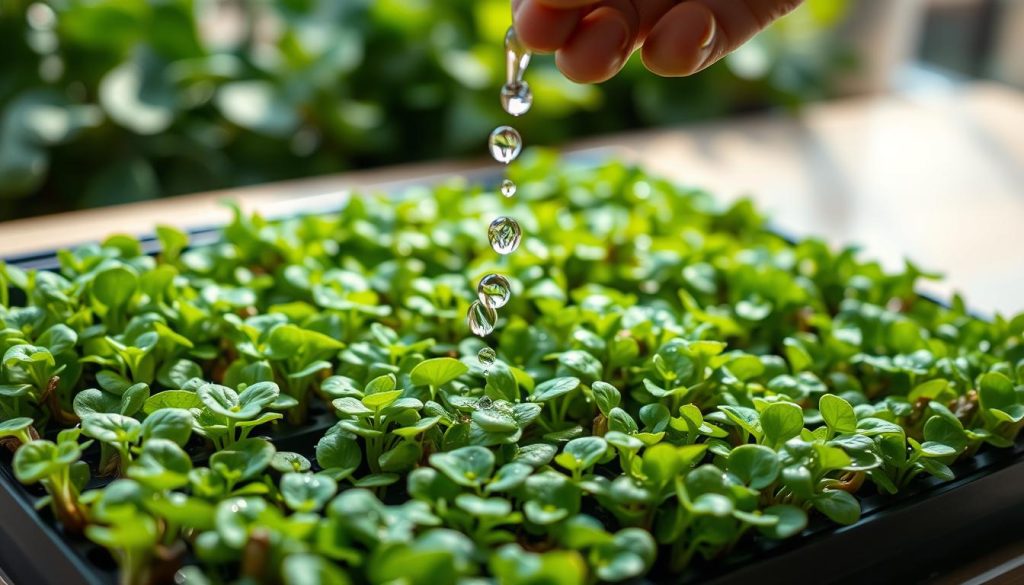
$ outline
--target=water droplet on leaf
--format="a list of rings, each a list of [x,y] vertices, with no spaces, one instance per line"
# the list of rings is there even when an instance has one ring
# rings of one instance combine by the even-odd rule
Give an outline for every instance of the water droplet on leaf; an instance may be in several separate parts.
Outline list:
[[[503,109],[509,114],[513,116],[519,116],[528,112],[532,105],[533,97],[529,85],[524,81],[517,81],[519,82],[507,83],[502,86],[500,94],[500,99]]]
[[[522,140],[520,134],[513,128],[509,126],[500,126],[491,133],[489,140],[489,147],[491,155],[495,160],[504,164],[509,164],[518,157],[522,149]]]
[[[514,182],[509,179],[504,179],[501,184],[500,189],[501,194],[506,197],[512,197],[517,192],[517,187]]]
[[[507,304],[511,296],[511,287],[507,278],[501,275],[492,273],[485,276],[480,280],[477,290],[480,301],[495,309],[499,309]]]
[[[497,253],[505,255],[514,252],[519,246],[521,240],[522,234],[520,226],[514,219],[504,216],[494,220],[490,225],[488,229],[488,236],[491,246]]]
[[[467,322],[471,331],[476,335],[483,337],[492,333],[495,327],[497,319],[497,315],[496,310],[478,301],[474,301],[470,306],[467,317]]]

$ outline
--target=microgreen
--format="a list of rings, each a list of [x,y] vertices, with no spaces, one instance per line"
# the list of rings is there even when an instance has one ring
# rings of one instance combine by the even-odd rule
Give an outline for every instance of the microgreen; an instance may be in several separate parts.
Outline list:
[[[43,485],[57,520],[112,551],[126,583],[140,583],[184,558],[193,564],[178,575],[187,582],[460,582],[483,578],[505,583],[584,583],[677,578],[696,558],[713,565],[757,539],[796,539],[812,521],[824,526],[857,524],[865,491],[886,499],[914,488],[923,476],[948,481],[976,452],[1015,446],[1024,422],[1024,316],[977,320],[957,300],[946,308],[913,295],[914,283],[928,276],[912,264],[896,273],[815,240],[791,243],[772,233],[748,201],[720,209],[702,192],[684,190],[615,162],[586,171],[564,170],[556,158],[543,154],[509,170],[519,186],[517,216],[530,236],[502,268],[516,290],[499,330],[488,341],[498,357],[485,370],[477,360],[481,340],[466,337],[462,318],[474,295],[473,278],[494,269],[493,253],[477,232],[482,218],[499,210],[454,183],[387,197],[351,197],[341,213],[272,220],[239,212],[214,243],[190,247],[187,235],[167,227],[157,230],[162,253],[147,257],[138,241],[123,235],[59,254],[60,273],[0,267],[0,444],[15,450],[13,472],[24,483]],[[83,492],[90,468],[114,479],[107,487]]]

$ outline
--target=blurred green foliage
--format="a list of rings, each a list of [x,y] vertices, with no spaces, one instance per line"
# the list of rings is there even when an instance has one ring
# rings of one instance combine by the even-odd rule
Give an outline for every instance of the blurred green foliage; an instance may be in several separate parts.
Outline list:
[[[58,0],[48,2],[0,1],[0,188],[0,218],[332,172],[357,167],[481,152],[488,131],[507,118],[496,101],[503,65],[501,42],[510,19],[508,0]],[[773,105],[794,105],[827,92],[829,77],[842,52],[828,32],[842,17],[844,1],[812,0],[722,64],[694,78],[665,80],[646,73],[635,59],[618,78],[600,86],[576,86],[560,76],[549,57],[537,59],[528,76],[536,97],[533,111],[515,122],[529,144],[550,144],[594,133],[698,119]]]

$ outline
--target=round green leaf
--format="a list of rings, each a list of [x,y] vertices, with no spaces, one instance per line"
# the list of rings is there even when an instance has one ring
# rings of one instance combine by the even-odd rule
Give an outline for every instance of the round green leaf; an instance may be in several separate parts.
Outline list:
[[[410,378],[413,384],[418,386],[425,385],[439,387],[458,378],[469,371],[469,367],[456,359],[444,357],[425,360],[417,365],[410,371]]]
[[[478,446],[467,446],[447,452],[437,453],[430,456],[430,464],[456,483],[468,487],[478,487],[491,477],[495,462],[494,454],[488,449]]]
[[[767,406],[760,414],[760,425],[764,434],[765,442],[770,445],[779,445],[792,438],[798,436],[803,428],[803,411],[798,405],[788,402],[775,402]]]
[[[826,424],[833,432],[840,433],[852,433],[857,431],[857,418],[853,408],[845,399],[833,394],[824,394],[819,401],[819,411]]]
[[[730,452],[728,459],[728,471],[738,478],[742,483],[753,489],[762,489],[774,483],[780,472],[781,467],[778,456],[773,450],[763,446],[747,444],[737,447]]]

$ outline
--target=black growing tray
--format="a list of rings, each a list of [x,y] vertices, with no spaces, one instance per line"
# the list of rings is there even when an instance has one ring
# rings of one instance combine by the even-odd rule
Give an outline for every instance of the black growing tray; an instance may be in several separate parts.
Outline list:
[[[974,458],[952,466],[957,478],[947,483],[931,478],[917,480],[910,489],[894,497],[861,491],[862,517],[855,525],[840,527],[816,516],[805,533],[785,541],[749,540],[722,560],[698,561],[681,577],[659,577],[658,565],[643,583],[710,583],[716,585],[838,583],[918,583],[947,572],[1003,544],[1021,538],[1024,521],[1024,438],[1011,449],[982,448]],[[115,585],[118,569],[107,551],[82,537],[67,538],[47,508],[36,512],[35,505],[45,493],[37,486],[24,487],[12,476],[10,451],[0,452],[0,569],[17,585]],[[284,427],[268,434],[278,450],[294,451],[313,458],[314,445],[335,419],[328,413],[320,411],[309,425],[299,429]],[[330,212],[341,208],[344,194],[296,199],[289,215]],[[8,264],[25,269],[55,270],[59,267],[55,250],[6,259]],[[200,245],[218,240],[220,226],[190,230],[190,244]],[[442,176],[384,184],[377,189],[392,192],[411,184],[437,183]],[[473,183],[497,184],[499,174],[489,170],[467,174]],[[154,234],[139,238],[146,253],[157,253],[159,244]],[[110,480],[93,480],[91,487],[99,487]],[[583,161],[604,156],[582,155]]]

